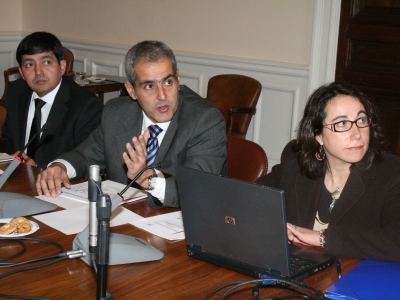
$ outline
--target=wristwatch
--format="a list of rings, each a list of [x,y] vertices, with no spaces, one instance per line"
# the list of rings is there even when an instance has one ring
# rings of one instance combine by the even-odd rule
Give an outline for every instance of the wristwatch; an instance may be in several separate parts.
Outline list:
[[[153,170],[153,174],[148,178],[149,182],[148,180],[148,188],[146,190],[150,191],[155,189],[156,185],[156,182],[157,174],[155,170],[156,169],[151,169]]]
[[[321,229],[319,232],[319,238],[320,246],[321,248],[325,248],[326,247],[325,236],[325,229]]]

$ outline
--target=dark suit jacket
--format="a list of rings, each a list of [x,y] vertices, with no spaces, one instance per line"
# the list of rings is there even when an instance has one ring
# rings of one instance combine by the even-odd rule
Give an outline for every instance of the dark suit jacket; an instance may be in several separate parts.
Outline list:
[[[102,101],[92,93],[81,87],[68,77],[64,76],[60,87],[55,99],[46,123],[48,128],[42,133],[40,144],[35,156],[35,161],[39,167],[44,168],[59,155],[75,148],[100,124],[101,114],[103,106]],[[2,136],[0,139],[0,152],[5,152],[11,154],[23,148],[25,144],[26,126],[29,105],[32,95],[32,91],[23,79],[19,79],[10,84],[7,90],[6,101],[7,114],[5,122],[2,128]]]
[[[172,166],[162,170],[166,179],[166,190],[163,204],[148,193],[149,203],[156,208],[168,206],[179,207],[175,176],[175,167],[181,165],[214,173],[226,175],[224,167],[226,159],[226,136],[224,116],[209,102],[185,86],[180,86],[179,106],[173,117],[159,149],[154,163],[171,160]],[[77,172],[77,177],[87,177],[87,172],[90,165],[105,165],[108,179],[125,184],[129,181],[126,174],[127,170],[121,154],[126,151],[126,143],[131,142],[133,136],[137,136],[141,134],[143,119],[142,110],[137,102],[128,97],[120,97],[107,102],[103,112],[101,125],[76,149],[59,157],[71,163]]]
[[[365,159],[354,166],[339,199],[336,203],[332,213],[332,218],[325,233],[326,237],[327,252],[337,256],[395,260],[400,261],[400,157],[389,154],[383,162],[374,162],[370,168],[365,169],[366,163]],[[271,173],[258,179],[257,183],[285,190],[285,195],[287,215],[287,221],[302,227],[313,228],[321,190],[323,186],[323,179],[315,180],[310,179],[301,173],[296,154],[291,151],[291,143],[289,143],[283,151],[280,164],[273,167]]]

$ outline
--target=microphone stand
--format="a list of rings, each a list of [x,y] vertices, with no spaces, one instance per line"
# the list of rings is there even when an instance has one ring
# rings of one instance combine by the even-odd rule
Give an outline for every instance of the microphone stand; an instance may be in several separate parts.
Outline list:
[[[7,167],[3,174],[0,177],[0,189],[1,189],[6,181],[9,177],[19,165],[22,161],[20,157],[19,156],[15,156],[12,161]]]
[[[165,255],[162,252],[155,248],[145,241],[141,239],[117,233],[111,233],[109,239],[109,258],[108,265],[116,265],[141,262],[159,260]],[[82,250],[86,255],[80,259],[89,265],[96,268],[97,266],[91,257],[93,257],[97,254],[91,254],[94,249],[89,244],[90,235],[93,241],[95,235],[91,236],[90,231],[90,220],[89,225],[82,231],[78,233],[73,241],[73,250]],[[141,170],[136,177],[132,180],[128,186],[124,188],[121,192],[114,196],[111,201],[111,213],[119,206],[123,199],[123,195],[126,191],[147,169],[154,168],[168,168],[171,164],[170,160],[166,162],[149,166]],[[89,179],[89,184],[94,183],[93,179]],[[97,248],[98,246],[99,241],[97,239]]]
[[[97,207],[98,231],[96,263],[97,267],[97,300],[109,300],[113,299],[112,294],[107,293],[107,271],[109,259],[110,228],[111,206],[111,200],[108,194],[102,194],[98,196]]]

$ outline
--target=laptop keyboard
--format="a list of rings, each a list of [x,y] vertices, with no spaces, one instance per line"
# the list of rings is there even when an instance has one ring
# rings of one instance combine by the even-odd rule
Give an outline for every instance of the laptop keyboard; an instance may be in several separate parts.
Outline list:
[[[314,263],[304,258],[292,256],[290,258],[290,267],[289,265],[290,272],[290,276],[297,274],[305,269],[309,269]]]

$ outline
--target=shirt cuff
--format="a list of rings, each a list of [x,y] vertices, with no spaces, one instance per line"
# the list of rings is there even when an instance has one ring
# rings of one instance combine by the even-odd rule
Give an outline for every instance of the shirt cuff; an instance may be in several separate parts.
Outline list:
[[[67,171],[68,178],[75,178],[76,176],[76,171],[72,165],[67,161],[62,159],[56,159],[56,160],[48,164],[48,167],[57,162],[61,163],[66,167]]]
[[[156,184],[154,190],[148,191],[146,191],[156,198],[162,203],[164,203],[166,186],[166,180],[164,175],[161,171],[154,169],[156,171],[157,177],[155,178]]]

